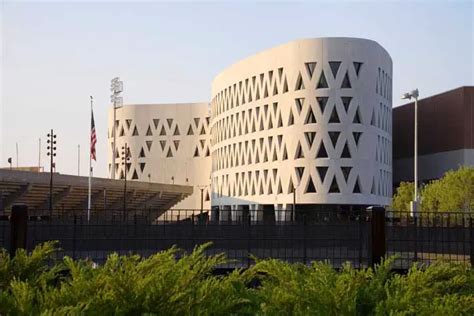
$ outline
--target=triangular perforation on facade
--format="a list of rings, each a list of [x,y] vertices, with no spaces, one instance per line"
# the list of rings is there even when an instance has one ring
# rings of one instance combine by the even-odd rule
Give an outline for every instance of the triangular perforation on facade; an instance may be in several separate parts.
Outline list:
[[[200,135],[205,135],[205,129],[204,124],[201,129]],[[247,131],[246,132],[247,134]]]
[[[158,127],[158,125],[160,120],[158,119],[153,119],[153,123],[156,130]]]
[[[206,139],[203,139],[199,140],[202,150],[204,150],[205,140]]]
[[[360,185],[360,181],[358,176],[357,178],[354,185],[352,192],[353,193],[361,193]]]
[[[146,136],[153,136],[152,130],[150,125],[149,124],[146,134]]]
[[[321,141],[321,143],[317,153],[316,158],[328,158],[328,155],[323,141]]]
[[[375,109],[373,109],[371,121],[371,125],[374,126],[376,126],[375,113]]]
[[[358,146],[360,137],[362,134],[362,132],[353,132],[353,134],[352,132],[353,136],[356,146]]]
[[[193,157],[199,157],[199,150],[197,146],[195,148]]]
[[[334,105],[333,110],[329,119],[329,123],[340,123],[339,115],[338,114],[336,105]]]
[[[302,98],[296,98],[295,101],[296,107],[298,111],[298,114],[300,114],[304,104],[304,100],[306,99]]]
[[[326,97],[316,97],[317,102],[319,106],[321,113],[321,114],[325,114],[324,113],[328,99],[330,98]]]
[[[357,107],[357,108],[354,115],[353,122],[355,124],[362,124],[360,115],[359,111],[359,107]]]
[[[278,79],[281,81],[283,73],[283,67],[279,67],[281,68],[278,68]]]
[[[188,129],[187,135],[194,135],[194,132],[192,128],[192,127],[191,123]]]
[[[210,150],[208,146],[206,150],[205,156],[208,157],[210,156]]]
[[[329,65],[334,78],[336,79],[339,68],[341,64],[341,62],[339,61],[331,61],[330,60]]]
[[[196,128],[198,128],[200,120],[200,118],[198,117],[193,119],[195,120],[194,121]]]
[[[348,72],[346,72],[346,73],[343,80],[341,87],[342,88],[350,88],[352,87],[351,85],[351,81],[350,83]]]
[[[173,135],[175,136],[179,136],[180,134],[179,130],[178,125],[176,125]]]
[[[361,67],[363,63],[359,62],[353,62],[354,67],[356,75],[359,76],[359,74]]]
[[[273,194],[273,190],[271,182],[268,183],[267,194]]]
[[[167,122],[170,129],[171,129],[172,123],[173,123],[173,119],[172,118],[168,118],[170,119],[167,119]]]
[[[144,148],[142,147],[139,154],[139,158],[145,158],[146,156],[145,155]]]
[[[125,134],[123,126],[122,125],[119,135],[121,137],[125,135]]]
[[[139,136],[138,130],[136,126],[135,126],[133,131],[132,136]]]
[[[336,148],[337,142],[339,138],[340,134],[340,132],[336,131],[329,131],[328,134],[331,140],[333,147],[334,148]]]
[[[143,173],[146,163],[142,163],[144,162],[140,163],[139,162],[140,169],[142,173]]]
[[[281,180],[280,178],[278,183],[277,190],[277,194],[282,194],[283,192],[282,187]]]
[[[279,113],[278,116],[277,124],[277,128],[279,128],[283,126],[282,118],[281,117],[281,113]]]
[[[166,141],[162,140],[161,142],[160,140],[160,145],[163,152],[164,150],[166,145]]]
[[[290,126],[294,124],[294,118],[293,113],[291,107],[290,110],[289,118],[288,122],[288,126]]]
[[[138,179],[138,175],[136,171],[137,170],[134,170],[132,176],[131,180],[132,179],[133,180],[137,180]]]
[[[300,182],[302,178],[304,173],[305,168],[303,167],[295,167],[295,171],[298,179]]]
[[[341,100],[344,107],[346,111],[347,113],[348,111],[352,97],[341,97]]]
[[[322,184],[323,183],[324,183],[325,178],[328,170],[328,167],[322,166],[317,166],[316,169],[320,178]]]
[[[331,193],[340,193],[339,185],[338,185],[336,177],[334,176],[333,178],[328,192]]]
[[[348,146],[348,143],[346,142],[343,149],[341,156],[341,158],[351,158],[351,154]]]
[[[256,95],[255,100],[259,100],[260,99],[260,95],[259,88],[257,85],[256,91]]]
[[[152,146],[153,141],[146,141],[146,145],[148,149],[148,151],[150,151]]]
[[[285,145],[283,153],[282,158],[283,161],[288,159],[288,155],[286,146]]]
[[[301,144],[298,142],[296,149],[295,156],[294,160],[295,159],[300,159],[304,158],[304,155]]]
[[[304,193],[316,193],[316,189],[311,176],[310,176]]]
[[[162,136],[166,136],[166,131],[164,126],[163,125],[159,135]]]
[[[324,73],[324,69],[321,73],[319,80],[318,79],[317,89],[328,88],[328,84]]]
[[[132,121],[131,119],[127,119],[125,120],[127,127],[127,129],[131,129],[130,128]]]
[[[171,148],[172,147],[168,148],[167,157],[166,155],[167,158],[172,157],[173,157],[172,150],[171,152]]]
[[[301,90],[305,89],[305,88],[301,74],[302,73],[299,73],[297,79],[296,83],[295,90]]]
[[[342,166],[341,169],[342,172],[345,180],[346,182],[346,184],[349,178],[350,173],[352,169],[352,167],[348,166]]]
[[[289,181],[288,188],[287,192],[288,194],[293,193],[293,192],[295,188],[293,184],[292,178],[290,177]]]
[[[269,96],[267,86],[267,84],[265,84],[264,89],[264,98],[267,98]]]
[[[288,85],[286,77],[285,78],[283,86],[283,93],[287,93],[288,91]]]
[[[179,140],[175,140],[173,141],[176,151],[178,150],[180,141]]]
[[[307,62],[309,63],[305,63],[306,68],[308,75],[309,78],[311,79],[313,75],[315,67],[316,67],[316,62]]]
[[[313,111],[311,105],[308,110],[308,113],[305,120],[305,124],[313,124],[317,123],[316,118]]]
[[[273,96],[278,95],[278,88],[276,84],[274,86],[273,92]]]
[[[309,148],[311,149],[312,146],[316,135],[316,132],[305,132],[305,137]]]

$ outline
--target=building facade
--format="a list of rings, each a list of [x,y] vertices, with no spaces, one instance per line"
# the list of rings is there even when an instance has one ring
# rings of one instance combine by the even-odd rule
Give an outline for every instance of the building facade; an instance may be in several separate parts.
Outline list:
[[[210,161],[209,112],[209,103],[187,103],[185,104],[148,104],[126,105],[116,110],[116,159],[115,178],[123,179],[125,175],[125,165],[122,158],[122,148],[126,143],[130,150],[130,159],[127,165],[127,179],[170,184],[190,185],[194,187],[193,194],[174,206],[173,209],[201,209],[201,188],[203,208],[210,209],[210,185],[211,165]],[[113,142],[113,108],[109,112],[109,174],[113,168],[111,168]]]
[[[457,169],[461,166],[474,166],[474,87],[462,87],[423,99],[418,102],[418,165],[419,181],[425,182],[442,177],[446,171]],[[394,108],[394,131],[393,135],[394,147],[394,186],[398,186],[401,181],[413,181],[414,169],[413,157],[414,149],[414,102]]]
[[[206,103],[179,105],[135,105],[125,106],[117,111],[117,149],[127,142],[133,151],[128,178],[169,183],[172,176],[175,184],[193,184],[196,189],[194,196],[182,202],[191,208],[200,208],[198,185],[206,186],[205,207],[223,210],[258,209],[290,210],[294,200],[300,209],[313,208],[319,205],[338,208],[345,207],[389,204],[392,193],[392,62],[388,53],[376,42],[364,39],[344,38],[321,38],[295,41],[264,51],[232,65],[217,76],[212,83],[212,100],[210,106]],[[123,176],[124,168],[117,157],[117,176]],[[221,219],[236,213],[220,212]],[[112,111],[108,125],[112,127]]]
[[[211,133],[212,137],[212,184],[213,188],[212,205],[232,210],[244,205],[258,209],[268,205],[276,209],[290,209],[295,198],[300,209],[305,205],[386,205],[390,203],[392,186],[391,115],[392,101],[392,61],[387,52],[377,43],[369,40],[346,38],[323,38],[296,41],[262,52],[231,66],[216,77],[212,85]]]

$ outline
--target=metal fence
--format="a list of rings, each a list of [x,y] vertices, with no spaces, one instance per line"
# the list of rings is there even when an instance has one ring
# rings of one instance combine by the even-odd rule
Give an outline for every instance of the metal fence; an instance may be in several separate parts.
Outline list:
[[[58,240],[61,249],[57,254],[58,259],[66,255],[78,259],[88,258],[102,264],[110,253],[149,255],[174,246],[189,252],[197,245],[212,241],[208,254],[224,252],[232,262],[221,268],[247,267],[253,263],[252,256],[260,258],[275,258],[291,262],[309,263],[316,260],[329,261],[334,267],[339,267],[348,260],[356,267],[365,267],[372,264],[382,255],[397,255],[396,268],[406,269],[415,261],[429,263],[436,259],[444,259],[471,264],[474,238],[473,227],[473,216],[462,213],[424,213],[412,218],[409,213],[389,212],[381,209],[381,220],[376,221],[373,210],[335,212],[318,210],[301,212],[257,211],[240,211],[225,215],[210,211],[190,210],[178,210],[174,211],[148,210],[110,211],[93,215],[89,222],[84,211],[68,211],[50,215],[46,212],[30,212],[26,226],[26,248],[30,250],[46,240]],[[11,226],[9,222],[0,220],[0,247],[8,248],[10,244]]]

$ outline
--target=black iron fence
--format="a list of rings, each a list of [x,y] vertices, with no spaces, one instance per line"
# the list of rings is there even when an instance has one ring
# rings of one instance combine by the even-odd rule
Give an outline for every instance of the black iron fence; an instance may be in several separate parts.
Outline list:
[[[386,255],[397,255],[396,268],[406,269],[415,261],[427,263],[437,259],[445,259],[469,264],[473,264],[474,238],[474,215],[463,213],[422,213],[415,217],[408,213],[388,212],[381,208],[371,210],[351,211],[307,211],[303,212],[279,211],[235,211],[217,212],[194,210],[177,210],[173,211],[151,210],[108,211],[91,215],[90,221],[85,211],[65,211],[48,216],[48,212],[29,212],[24,219],[15,219],[13,211],[11,217],[5,216],[0,221],[0,247],[25,247],[30,250],[38,244],[48,240],[58,240],[61,250],[57,253],[58,259],[66,255],[78,259],[88,258],[102,264],[110,253],[149,255],[174,246],[190,252],[196,245],[211,241],[213,246],[208,250],[209,254],[224,252],[232,262],[223,268],[246,267],[252,264],[252,255],[261,258],[276,258],[290,262],[310,263],[315,260],[326,260],[339,267],[348,260],[356,267],[367,267]]]

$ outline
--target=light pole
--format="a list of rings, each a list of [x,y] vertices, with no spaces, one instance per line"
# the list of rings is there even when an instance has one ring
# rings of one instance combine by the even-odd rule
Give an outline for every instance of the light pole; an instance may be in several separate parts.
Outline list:
[[[10,157],[9,156],[8,161],[10,170],[12,170],[12,158]]]
[[[50,156],[50,185],[49,192],[50,190],[49,199],[49,205],[50,217],[52,216],[53,202],[53,174],[54,162],[54,158],[56,155],[56,133],[55,135],[53,129],[51,129],[51,132],[47,134],[48,139],[47,141],[48,145],[47,148],[48,150],[47,155]]]
[[[418,101],[419,93],[418,88],[412,91],[403,95],[402,98],[403,99],[411,100],[412,98],[415,100],[414,107],[414,198],[410,205],[411,211],[412,216],[417,214],[418,200]]]
[[[201,193],[201,214],[203,211],[203,195],[204,189],[208,186],[206,185],[199,185],[198,188],[200,189]]]
[[[115,179],[116,147],[116,135],[117,131],[116,120],[116,109],[122,107],[123,103],[123,98],[119,95],[123,90],[123,83],[118,76],[117,78],[112,79],[111,84],[111,89],[112,93],[111,97],[111,101],[113,104],[113,128],[112,130],[113,136],[112,154],[111,179]]]
[[[126,207],[126,203],[127,183],[127,175],[128,163],[130,159],[130,149],[127,145],[127,143],[126,142],[122,148],[122,164],[124,167],[124,188],[123,205],[124,219],[125,217]]]

